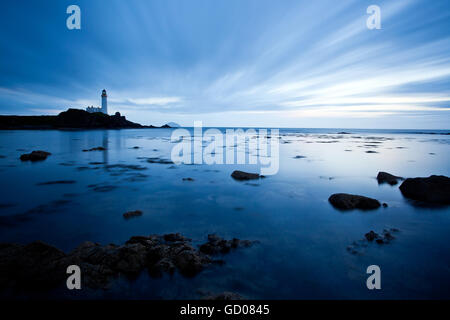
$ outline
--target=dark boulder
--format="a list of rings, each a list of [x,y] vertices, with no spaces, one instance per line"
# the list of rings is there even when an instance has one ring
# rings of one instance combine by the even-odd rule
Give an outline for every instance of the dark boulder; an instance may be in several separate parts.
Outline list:
[[[423,177],[415,178],[408,178],[401,184],[400,189],[403,195],[408,198],[421,201],[432,204],[450,204],[450,178],[443,176],[439,176],[433,175],[427,178]]]
[[[399,180],[404,180],[404,178],[397,176],[395,176],[386,172],[379,172],[377,176],[377,180],[379,184],[386,183],[390,184],[391,185],[395,185],[397,184]]]
[[[23,161],[31,161],[33,162],[38,161],[42,161],[46,159],[51,153],[45,151],[41,151],[40,150],[36,151],[32,151],[31,153],[27,154],[23,154],[20,156],[20,160]]]
[[[365,210],[378,209],[381,205],[378,200],[370,198],[364,196],[341,193],[337,193],[339,194],[334,194],[329,197],[329,202],[335,207],[342,210],[360,209]]]
[[[134,211],[130,211],[123,214],[123,216],[126,220],[127,219],[135,217],[142,216],[143,212],[140,210],[136,210]]]
[[[258,179],[262,177],[259,174],[255,173],[249,173],[237,170],[236,170],[230,175],[236,180],[247,180]]]

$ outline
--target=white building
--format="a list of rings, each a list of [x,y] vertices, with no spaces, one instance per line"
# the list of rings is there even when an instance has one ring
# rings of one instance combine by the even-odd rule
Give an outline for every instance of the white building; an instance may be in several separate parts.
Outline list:
[[[101,97],[102,100],[101,107],[96,107],[90,106],[86,108],[86,111],[90,113],[94,113],[99,112],[106,114],[108,113],[107,110],[107,94],[105,89],[103,89]]]

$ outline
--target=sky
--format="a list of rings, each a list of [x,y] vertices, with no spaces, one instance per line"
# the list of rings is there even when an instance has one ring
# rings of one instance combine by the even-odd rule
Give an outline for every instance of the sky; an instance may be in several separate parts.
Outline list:
[[[0,114],[32,115],[56,114],[69,108],[84,108],[91,105],[100,106],[101,89],[107,89],[109,113],[120,112],[130,120],[144,124],[160,125],[174,121],[184,126],[193,126],[194,121],[202,121],[204,126],[340,128],[450,129],[450,1],[446,0],[353,0],[334,1],[322,0],[126,0],[38,0],[20,1],[0,1]],[[81,30],[69,30],[66,26],[68,5],[78,5],[81,10]],[[367,29],[366,22],[370,15],[366,11],[369,5],[378,5],[381,10],[381,29]]]

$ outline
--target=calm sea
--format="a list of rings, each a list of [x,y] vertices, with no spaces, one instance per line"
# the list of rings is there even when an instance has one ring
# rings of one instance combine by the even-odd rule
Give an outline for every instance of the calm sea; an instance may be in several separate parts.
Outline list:
[[[147,158],[168,160],[175,144],[170,141],[172,129],[142,129],[137,130],[51,131],[0,131],[0,241],[24,243],[41,240],[68,252],[84,241],[122,244],[132,236],[178,232],[192,239],[195,245],[205,242],[208,233],[217,233],[220,237],[260,240],[256,246],[237,250],[223,257],[227,264],[209,268],[192,278],[185,278],[179,274],[153,279],[144,272],[136,279],[120,278],[113,282],[109,290],[74,292],[59,290],[45,294],[49,297],[58,297],[62,294],[68,297],[173,299],[198,298],[208,293],[234,291],[248,298],[263,299],[375,299],[450,298],[450,207],[422,207],[404,198],[397,186],[379,185],[375,177],[380,170],[404,177],[428,176],[433,174],[450,176],[450,136],[438,131],[410,130],[282,129],[280,135],[279,171],[276,175],[250,182],[235,181],[230,176],[232,170],[259,171],[256,165],[175,165],[164,163],[148,163]],[[342,212],[333,208],[328,201],[329,195],[339,192],[362,194],[387,203],[389,207],[368,212],[358,211]],[[353,254],[346,249],[370,230],[381,233],[384,228],[397,228],[396,239],[386,245],[370,244]],[[370,292],[366,287],[366,268],[373,264],[381,266],[382,290]],[[53,153],[47,160],[34,163],[20,162],[20,155],[33,150],[44,150]],[[144,215],[126,221],[121,214],[131,210],[142,210]],[[106,151],[83,152],[82,149],[104,146]],[[63,180],[67,184],[44,184]],[[225,146],[225,152],[236,146]],[[182,181],[189,177],[195,181]]]

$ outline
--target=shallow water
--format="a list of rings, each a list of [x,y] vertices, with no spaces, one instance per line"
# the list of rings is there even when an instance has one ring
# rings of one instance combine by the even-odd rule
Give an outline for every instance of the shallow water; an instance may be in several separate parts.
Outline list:
[[[205,242],[208,233],[217,233],[220,237],[259,240],[260,244],[234,251],[223,257],[227,264],[209,268],[192,278],[186,278],[177,274],[152,280],[144,271],[137,279],[116,279],[108,290],[71,292],[62,289],[46,294],[50,297],[137,298],[166,299],[199,298],[207,293],[234,291],[248,298],[263,299],[300,299],[333,298],[370,299],[450,298],[450,207],[425,208],[403,198],[397,186],[379,185],[375,178],[379,170],[405,177],[428,176],[432,174],[450,175],[450,136],[425,132],[323,129],[281,129],[280,165],[278,174],[249,183],[236,181],[229,176],[233,170],[257,171],[257,167],[250,165],[176,165],[147,162],[144,157],[169,158],[173,145],[170,141],[171,129],[143,129],[138,130],[82,131],[0,131],[0,241],[24,243],[41,240],[68,252],[84,241],[122,244],[132,236],[178,232],[192,239],[195,245]],[[327,200],[330,195],[339,192],[361,194],[388,203],[389,207],[375,210],[342,212],[333,208]],[[372,230],[379,233],[390,226],[399,229],[395,240],[386,245],[370,244],[359,249],[359,254],[351,254],[346,248]],[[382,273],[382,291],[369,291],[366,287],[366,267],[373,264],[379,265]],[[34,150],[45,150],[53,153],[47,160],[34,163],[20,162],[19,155]],[[132,210],[143,210],[143,216],[126,221],[121,214]],[[81,150],[104,145],[108,150],[87,152]],[[41,184],[59,180],[74,180],[65,184]],[[195,181],[182,181],[189,176]],[[344,130],[351,134],[336,134]]]

